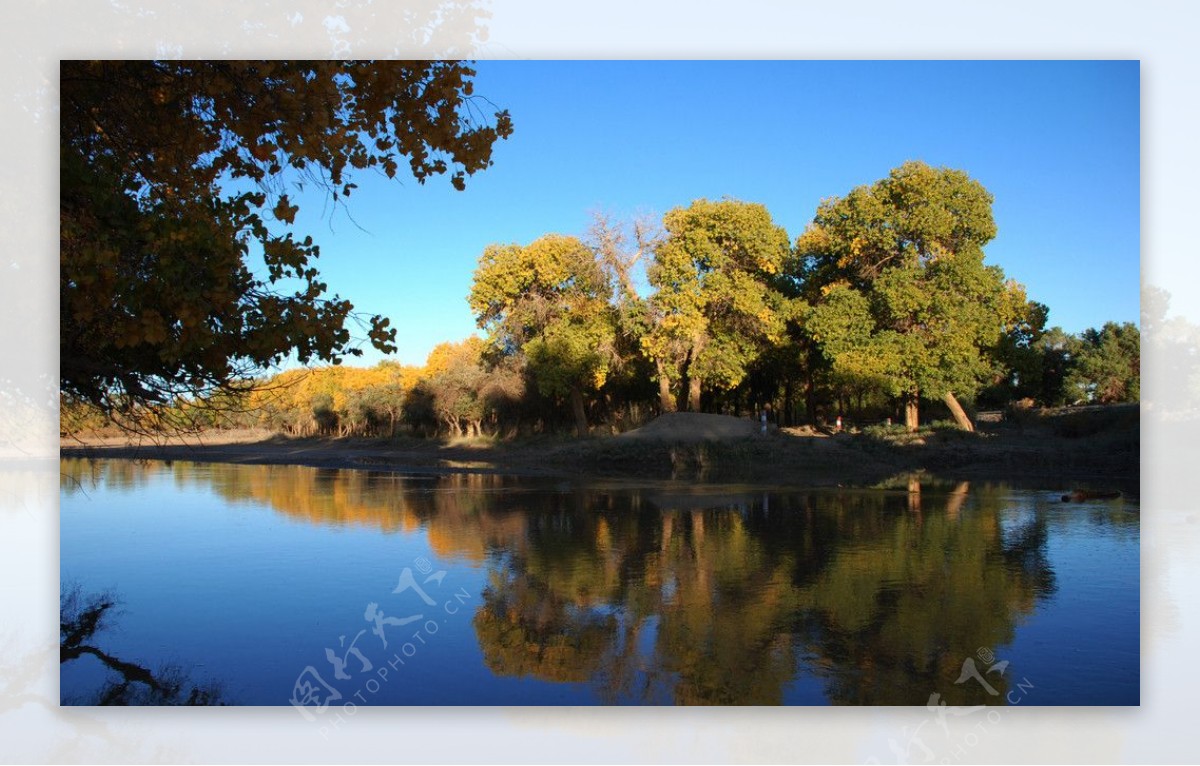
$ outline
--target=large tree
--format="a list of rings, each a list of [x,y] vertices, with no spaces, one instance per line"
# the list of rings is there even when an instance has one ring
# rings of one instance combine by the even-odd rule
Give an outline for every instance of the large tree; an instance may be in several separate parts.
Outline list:
[[[748,367],[767,346],[781,341],[792,306],[773,284],[790,254],[787,232],[775,224],[765,206],[728,199],[716,202],[700,199],[688,206],[669,211],[663,219],[667,234],[657,249],[647,275],[656,292],[651,298],[654,322],[642,344],[657,365],[663,409],[672,410],[670,392],[674,381],[686,376],[688,410],[699,411],[701,391],[705,385],[731,389],[744,379]]]
[[[461,190],[467,176],[490,166],[493,143],[511,134],[510,117],[473,95],[473,69],[460,62],[264,62],[66,61],[61,64],[61,160],[60,388],[66,400],[82,400],[109,410],[168,400],[181,393],[203,393],[226,386],[243,373],[287,359],[336,361],[358,352],[346,323],[353,316],[350,302],[328,292],[313,263],[320,251],[313,238],[292,231],[298,207],[289,196],[289,180],[324,190],[336,204],[353,193],[355,173],[369,170],[394,178],[405,165],[418,182],[443,173]],[[382,316],[370,317],[367,337],[380,350],[392,350],[395,331]]]
[[[997,233],[991,210],[992,197],[982,185],[963,172],[910,161],[892,171],[887,178],[822,203],[812,224],[796,243],[802,279],[822,295],[809,316],[808,328],[837,371],[876,379],[905,404],[905,423],[911,431],[918,426],[918,402],[921,397],[942,399],[963,428],[973,427],[956,396],[974,393],[995,371],[989,351],[1004,331],[1018,321],[1027,304],[1022,287],[1006,280],[998,267],[985,265],[983,248]]]
[[[616,312],[611,304],[612,286],[608,276],[592,250],[576,237],[551,234],[542,237],[528,245],[489,246],[481,257],[468,300],[480,327],[487,329],[496,348],[504,354],[524,356],[539,390],[545,395],[568,397],[579,435],[588,433],[584,395],[601,387],[607,378],[616,335]]]

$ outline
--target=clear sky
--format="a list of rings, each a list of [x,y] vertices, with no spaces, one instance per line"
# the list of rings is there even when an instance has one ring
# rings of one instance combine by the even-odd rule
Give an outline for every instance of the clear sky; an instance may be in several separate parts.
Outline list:
[[[496,148],[493,167],[469,179],[466,192],[455,192],[445,179],[397,182],[362,174],[347,213],[322,211],[321,202],[302,203],[297,223],[323,246],[319,267],[330,288],[365,312],[388,315],[398,330],[398,361],[418,365],[441,340],[461,340],[476,329],[466,300],[477,259],[489,243],[527,243],[545,233],[584,234],[596,208],[623,215],[646,211],[659,214],[697,199],[730,197],[764,204],[794,240],[813,217],[818,202],[884,176],[910,158],[966,171],[992,193],[999,236],[986,248],[987,260],[1026,286],[1029,296],[1050,306],[1050,323],[1074,332],[1109,321],[1139,321],[1139,65],[1135,62],[532,62],[478,62],[475,92],[511,112],[516,131]],[[383,357],[369,349],[359,363],[374,363]]]

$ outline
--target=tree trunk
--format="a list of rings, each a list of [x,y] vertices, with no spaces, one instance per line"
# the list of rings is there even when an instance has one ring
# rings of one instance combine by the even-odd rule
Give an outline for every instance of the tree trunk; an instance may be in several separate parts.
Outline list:
[[[661,412],[675,412],[677,408],[677,404],[671,393],[671,383],[666,371],[665,366],[660,359],[655,362],[658,380],[660,403]]]
[[[947,392],[943,398],[944,403],[946,404],[953,416],[958,426],[965,431],[972,432],[975,430],[973,424],[960,404],[955,397],[952,392]]]
[[[687,410],[691,412],[700,412],[701,378],[695,369],[698,359],[706,344],[707,339],[702,335],[693,338],[689,353],[686,373],[687,385]]]
[[[911,433],[917,431],[919,427],[918,396],[911,393],[906,395],[905,400],[905,424],[907,431]]]
[[[810,370],[806,376],[805,385],[805,416],[807,423],[811,426],[816,426],[816,403],[814,378]]]
[[[690,375],[688,383],[688,411],[693,412],[700,412],[701,381],[699,377],[695,375]]]
[[[785,382],[783,398],[783,409],[778,418],[780,427],[794,425],[794,401],[793,397],[794,393],[794,384],[793,379],[790,375]]]
[[[578,386],[573,386],[570,393],[571,403],[575,421],[576,432],[577,436],[586,436],[588,433],[588,426],[582,393]]]

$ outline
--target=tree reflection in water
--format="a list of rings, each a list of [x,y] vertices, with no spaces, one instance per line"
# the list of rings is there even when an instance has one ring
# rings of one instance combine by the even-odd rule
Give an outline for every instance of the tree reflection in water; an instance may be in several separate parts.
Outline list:
[[[711,499],[649,496],[640,511],[626,507],[573,514],[568,535],[563,521],[548,525],[544,511],[528,507],[529,524],[522,547],[492,562],[495,570],[474,625],[493,671],[564,681],[594,680],[607,701],[691,704],[777,704],[796,675],[813,672],[823,680],[830,701],[848,704],[924,704],[935,689],[949,705],[992,701],[980,685],[955,685],[964,661],[980,648],[1010,643],[1016,622],[1053,588],[1053,574],[1045,560],[1045,523],[1037,516],[1016,535],[1001,535],[999,495],[985,496],[971,513],[961,512],[968,488],[961,485],[953,493],[930,499],[871,492]],[[1007,679],[994,675],[992,685],[1002,697]],[[608,497],[618,506],[630,497]]]
[[[1017,514],[1004,486],[959,484],[938,488],[913,484],[896,491],[734,492],[723,494],[601,487],[573,488],[481,475],[423,477],[278,466],[172,466],[176,483],[207,482],[227,499],[265,502],[281,512],[323,524],[372,526],[389,533],[423,529],[438,556],[487,568],[488,581],[472,623],[487,666],[495,674],[592,685],[604,701],[625,703],[778,704],[796,679],[815,679],[833,704],[926,704],[933,692],[950,705],[1002,703],[1012,673],[987,675],[995,696],[976,683],[957,684],[965,661],[983,647],[1001,648],[1013,640],[1017,624],[1056,588],[1047,556],[1047,521],[1044,512]]]
[[[62,705],[108,705],[205,706],[225,704],[220,687],[214,684],[195,684],[179,666],[165,666],[154,672],[136,663],[117,657],[96,645],[97,635],[109,627],[119,601],[109,593],[85,593],[78,585],[63,586],[60,596],[60,666],[88,656],[98,660],[105,669],[107,678],[90,696],[78,699],[64,699]]]

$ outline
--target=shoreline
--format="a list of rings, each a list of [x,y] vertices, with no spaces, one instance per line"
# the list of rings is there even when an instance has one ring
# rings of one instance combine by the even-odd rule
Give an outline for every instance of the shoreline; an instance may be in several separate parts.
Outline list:
[[[912,475],[947,481],[995,481],[1054,490],[1072,487],[1118,489],[1127,495],[1140,495],[1139,439],[1136,434],[1097,434],[1095,438],[1066,439],[1047,435],[936,433],[895,444],[860,434],[802,435],[780,431],[764,436],[699,441],[693,440],[547,437],[528,441],[338,438],[294,438],[258,431],[226,431],[132,441],[130,437],[70,438],[60,442],[60,458],[153,460],[256,465],[285,465],[429,475],[480,474],[593,481],[684,482],[701,485],[750,484],[766,487],[825,488],[878,488]]]

